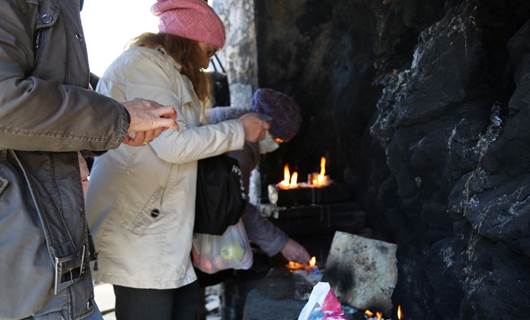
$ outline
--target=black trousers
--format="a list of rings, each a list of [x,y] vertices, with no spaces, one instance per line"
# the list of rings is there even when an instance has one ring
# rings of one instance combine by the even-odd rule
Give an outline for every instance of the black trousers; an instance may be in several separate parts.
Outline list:
[[[114,290],[116,298],[116,320],[195,320],[199,312],[201,306],[200,289],[197,281],[181,288],[164,290],[148,289],[141,289],[125,287],[114,285]]]

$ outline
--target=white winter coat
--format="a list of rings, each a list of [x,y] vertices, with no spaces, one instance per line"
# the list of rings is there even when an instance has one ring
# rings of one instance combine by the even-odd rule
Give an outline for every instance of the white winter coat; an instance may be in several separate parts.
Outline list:
[[[165,105],[176,105],[179,130],[166,130],[148,145],[141,147],[132,147],[124,145],[97,158],[91,173],[87,202],[88,217],[98,253],[98,269],[95,273],[95,280],[123,286],[138,288],[167,289],[180,287],[197,280],[190,259],[196,192],[197,160],[242,148],[244,143],[244,130],[240,120],[231,120],[213,125],[199,126],[199,101],[188,78],[179,72],[180,66],[161,49],[135,47],[124,52],[109,68],[100,80],[97,90],[119,101],[125,101],[140,98],[153,100]]]

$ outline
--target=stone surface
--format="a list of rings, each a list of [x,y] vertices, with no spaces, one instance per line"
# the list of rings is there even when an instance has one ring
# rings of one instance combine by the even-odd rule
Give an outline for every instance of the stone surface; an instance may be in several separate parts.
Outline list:
[[[297,319],[300,312],[305,305],[305,301],[290,299],[275,299],[268,296],[257,290],[252,290],[247,297],[247,302],[244,309],[244,320],[266,320],[289,319]]]
[[[264,1],[256,3],[258,34],[259,84],[289,93],[294,96],[302,107],[304,122],[299,136],[274,154],[265,158],[260,170],[265,185],[281,180],[281,168],[286,162],[296,166],[301,175],[317,170],[312,166],[323,153],[328,155],[328,170],[332,178],[350,185],[363,210],[368,212],[375,236],[398,243],[399,279],[393,297],[394,304],[403,304],[408,319],[513,319],[528,317],[530,302],[530,280],[527,272],[530,261],[530,143],[530,27],[530,2],[523,0],[445,0],[433,1],[411,0],[299,0],[295,1]]]
[[[267,272],[266,276],[261,279],[254,281],[252,284],[246,283],[249,287],[248,293],[246,297],[243,312],[242,319],[249,320],[288,319],[296,319],[305,302],[304,300],[299,300],[295,299],[296,293],[296,284],[292,272],[291,274],[284,266],[273,268]],[[237,318],[232,317],[229,319],[241,319],[241,317]],[[312,288],[307,288],[309,293]]]
[[[397,282],[397,274],[396,245],[382,241],[370,239],[338,231],[334,237],[326,264],[325,278],[328,279],[335,293],[341,300],[358,309],[374,309],[391,311],[393,305],[391,300],[392,294]]]

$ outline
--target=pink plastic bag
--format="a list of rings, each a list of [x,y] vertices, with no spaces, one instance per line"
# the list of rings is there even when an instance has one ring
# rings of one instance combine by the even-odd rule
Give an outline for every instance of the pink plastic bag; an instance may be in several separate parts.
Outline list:
[[[307,303],[302,310],[299,316],[298,320],[346,320],[341,304],[331,289],[329,283],[325,282],[319,282],[314,287]]]

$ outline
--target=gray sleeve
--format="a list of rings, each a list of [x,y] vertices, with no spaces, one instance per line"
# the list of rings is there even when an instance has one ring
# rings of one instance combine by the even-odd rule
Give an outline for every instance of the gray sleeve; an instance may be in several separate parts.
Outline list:
[[[259,246],[267,255],[271,256],[275,255],[281,251],[289,239],[286,234],[267,219],[260,215],[256,207],[250,204],[248,204],[242,217],[242,220],[248,235],[249,240]]]
[[[65,85],[55,81],[48,81],[31,75],[35,62],[32,35],[33,27],[13,1],[0,1],[1,16],[0,25],[0,148],[6,148],[30,151],[52,151],[105,150],[117,147],[127,132],[129,124],[127,111],[120,103],[91,91],[77,86]],[[50,61],[50,63],[63,63],[60,61]]]
[[[252,112],[252,110],[238,107],[216,107],[211,109],[207,110],[206,114],[207,120],[209,124],[215,124],[224,121],[228,120],[237,119],[247,113]]]

